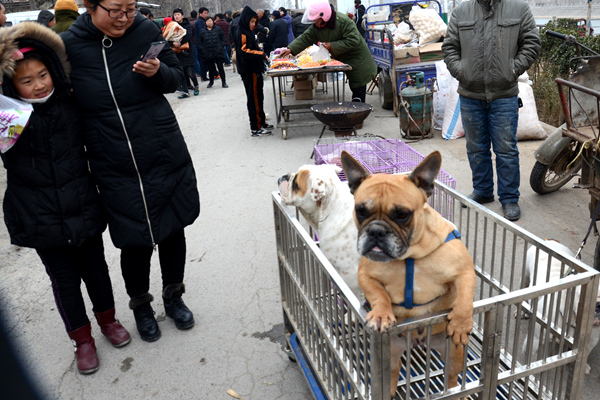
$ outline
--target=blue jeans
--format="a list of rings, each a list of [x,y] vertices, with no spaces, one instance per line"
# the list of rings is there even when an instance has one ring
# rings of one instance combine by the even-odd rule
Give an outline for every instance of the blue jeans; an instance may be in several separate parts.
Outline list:
[[[491,149],[492,147],[496,157],[496,172],[498,184],[498,196],[501,204],[518,202],[520,194],[519,189],[520,183],[519,154],[516,135],[518,122],[518,96],[507,98],[497,99],[490,102],[468,98],[461,95],[460,100],[461,115],[466,138],[467,155],[472,173],[472,177],[474,192],[480,196],[489,197],[494,195],[493,171]]]
[[[224,51],[226,56],[226,60],[225,64],[231,64],[231,62],[229,54],[229,45],[225,45],[224,47]]]

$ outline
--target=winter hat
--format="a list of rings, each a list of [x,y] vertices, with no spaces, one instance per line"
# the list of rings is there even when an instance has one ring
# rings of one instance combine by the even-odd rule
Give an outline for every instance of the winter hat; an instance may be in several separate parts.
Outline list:
[[[274,10],[273,12],[272,10],[272,15],[274,19],[281,18],[281,15],[279,10]]]
[[[71,10],[77,12],[79,11],[77,6],[74,0],[56,0],[56,2],[54,6],[54,10]]]
[[[45,26],[48,26],[48,24],[51,20],[55,18],[54,14],[51,11],[47,10],[41,10],[38,15],[37,22]]]

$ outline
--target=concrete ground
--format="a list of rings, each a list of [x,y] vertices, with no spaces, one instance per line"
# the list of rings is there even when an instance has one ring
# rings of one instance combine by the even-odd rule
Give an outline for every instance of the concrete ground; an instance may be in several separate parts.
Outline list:
[[[56,309],[48,278],[34,250],[11,246],[5,227],[0,223],[0,305],[8,317],[9,337],[13,339],[26,367],[40,384],[45,399],[232,399],[226,392],[231,388],[244,399],[281,400],[309,399],[311,393],[298,366],[292,363],[281,349],[284,341],[279,285],[270,193],[275,190],[278,177],[313,161],[309,157],[321,127],[290,128],[287,141],[282,139],[280,130],[270,137],[251,138],[242,81],[228,68],[228,90],[217,84],[209,90],[203,82],[199,96],[180,100],[174,94],[168,95],[185,137],[196,168],[202,207],[201,216],[186,232],[188,245],[185,300],[195,315],[196,327],[187,331],[178,331],[171,320],[165,318],[160,292],[161,286],[157,257],[153,258],[151,290],[157,300],[153,303],[163,335],[156,343],[144,343],[137,333],[119,269],[119,251],[113,247],[109,235],[105,234],[106,257],[109,264],[119,319],[134,337],[130,345],[116,350],[102,337],[96,324],[92,324],[102,368],[94,374],[85,377],[76,372],[72,347]],[[567,186],[553,194],[540,197],[529,188],[529,175],[534,162],[533,153],[541,142],[521,142],[519,146],[521,154],[521,196],[522,217],[517,223],[534,234],[544,238],[554,238],[573,249],[577,249],[589,225],[588,192]],[[444,141],[438,132],[434,138],[410,144],[424,155],[438,149],[443,155],[443,168],[457,180],[457,190],[467,194],[471,192],[470,172],[463,139]],[[375,106],[360,133],[371,133],[390,138],[400,138],[398,122],[391,111],[380,109],[376,91],[366,99]],[[586,379],[584,400],[597,400],[600,383],[600,345],[591,355],[593,371]],[[274,125],[275,119],[271,81],[265,80],[265,107]],[[591,265],[596,238],[592,237],[583,252],[583,261]],[[6,175],[3,169],[0,173],[0,201],[6,184]],[[495,202],[488,205],[493,212],[501,212],[500,203]],[[10,384],[0,375],[0,387]],[[303,119],[292,116],[294,122]]]

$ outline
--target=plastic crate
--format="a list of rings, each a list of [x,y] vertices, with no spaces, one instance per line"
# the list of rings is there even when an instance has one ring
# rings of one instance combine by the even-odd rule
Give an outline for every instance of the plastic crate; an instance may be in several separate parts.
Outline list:
[[[372,174],[383,173],[393,174],[394,173],[410,173],[425,157],[413,148],[398,139],[335,142],[332,140],[323,139],[314,147],[315,153],[315,164],[335,164],[341,167],[341,155],[342,151],[346,150]],[[450,175],[442,169],[438,175],[437,180],[453,189],[456,189],[456,180]],[[338,175],[343,182],[347,180],[345,174],[342,172]]]

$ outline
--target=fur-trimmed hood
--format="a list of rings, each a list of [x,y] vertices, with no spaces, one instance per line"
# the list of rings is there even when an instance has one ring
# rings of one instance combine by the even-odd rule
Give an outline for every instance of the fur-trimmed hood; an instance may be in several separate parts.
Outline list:
[[[23,22],[14,26],[0,29],[0,71],[2,83],[5,94],[9,95],[16,66],[15,53],[19,48],[28,47],[32,47],[42,53],[47,61],[47,66],[52,76],[55,88],[62,88],[66,93],[70,92],[69,75],[70,77],[71,68],[67,58],[65,47],[61,37],[50,29],[35,22]],[[9,92],[5,91],[9,88]]]
[[[70,65],[68,62],[65,47],[60,36],[50,29],[35,22],[23,22],[14,26],[0,29],[0,72],[3,77],[13,78],[16,65],[16,60],[13,58],[16,50],[20,49],[19,43],[23,41],[30,43],[34,47],[38,48],[33,42],[40,42],[54,52],[58,59],[67,78],[70,74]]]

